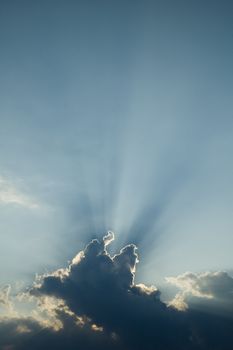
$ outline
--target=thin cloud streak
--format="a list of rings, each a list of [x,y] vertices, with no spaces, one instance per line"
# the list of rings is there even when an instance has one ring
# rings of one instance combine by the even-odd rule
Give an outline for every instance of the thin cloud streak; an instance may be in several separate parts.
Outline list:
[[[31,197],[24,193],[19,190],[16,185],[7,179],[1,176],[0,177],[0,204],[5,205],[16,205],[28,208],[29,209],[37,209],[40,207],[39,203],[32,199]]]

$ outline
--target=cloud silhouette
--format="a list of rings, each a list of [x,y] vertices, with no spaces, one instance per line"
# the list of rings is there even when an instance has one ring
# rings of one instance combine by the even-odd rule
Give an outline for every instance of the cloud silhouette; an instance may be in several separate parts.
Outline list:
[[[29,291],[28,295],[37,300],[37,308],[47,316],[42,319],[36,318],[3,318],[0,323],[0,332],[3,336],[0,343],[3,349],[40,349],[44,347],[50,349],[153,349],[220,349],[232,349],[233,339],[232,330],[233,322],[231,318],[220,315],[214,315],[198,310],[193,310],[187,307],[177,310],[174,303],[166,304],[160,300],[160,292],[156,287],[135,283],[136,266],[139,261],[136,245],[126,245],[118,254],[111,256],[108,252],[107,247],[114,239],[114,234],[110,232],[100,240],[94,239],[86,246],[84,250],[78,253],[67,267],[39,277]],[[190,280],[195,282],[186,282],[186,286],[191,283],[192,290],[197,290],[204,295],[210,293],[222,296],[226,292],[218,284],[231,282],[224,273],[217,273],[212,276],[205,275],[209,282],[208,289],[202,277],[189,276]],[[180,284],[189,279],[187,273],[185,277],[176,277]],[[175,280],[169,280],[174,284]]]

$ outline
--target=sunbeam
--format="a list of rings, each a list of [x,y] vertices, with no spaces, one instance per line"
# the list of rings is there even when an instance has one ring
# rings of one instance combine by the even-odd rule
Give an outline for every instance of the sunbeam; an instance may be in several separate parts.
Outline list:
[[[65,350],[87,349],[164,350],[232,350],[232,307],[233,185],[233,128],[232,71],[233,3],[229,0],[215,1],[153,0],[50,0],[30,1],[0,0],[0,279],[0,350],[48,349]]]

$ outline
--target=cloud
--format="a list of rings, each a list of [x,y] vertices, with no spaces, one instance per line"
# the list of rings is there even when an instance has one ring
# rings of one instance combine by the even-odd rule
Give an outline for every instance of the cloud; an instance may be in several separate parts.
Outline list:
[[[172,304],[166,304],[160,300],[160,291],[154,286],[148,286],[142,283],[135,284],[136,269],[139,259],[136,245],[131,244],[126,246],[118,253],[112,256],[108,252],[107,248],[114,238],[114,234],[110,232],[101,240],[94,239],[84,249],[76,255],[68,266],[38,277],[33,286],[28,290],[27,297],[37,301],[37,307],[31,317],[11,318],[5,318],[0,321],[0,346],[20,350],[48,348],[57,349],[123,349],[127,350],[148,349],[170,350],[175,348],[188,350],[201,349],[231,349],[233,342],[232,328],[233,324],[231,319],[220,316],[213,317],[207,313],[190,309],[182,298],[176,300],[176,304],[180,304],[179,311]],[[185,278],[177,278],[190,290],[197,290],[205,295],[218,291],[217,285],[212,284],[210,289],[194,287],[193,283],[185,282]],[[227,278],[222,275],[219,282]]]
[[[45,326],[32,318],[18,319],[19,318],[0,320],[0,348],[3,350],[41,350],[42,348],[47,349],[67,349],[71,350],[84,349],[94,349],[99,350],[120,349],[120,343],[113,337],[108,337],[96,328],[86,324],[82,327],[77,325],[72,318],[72,317],[67,314],[63,316],[64,328],[60,329],[56,331],[51,328]]]
[[[167,277],[166,280],[169,283],[179,288],[181,290],[169,304],[179,308],[179,303],[188,306],[194,306],[194,304],[200,305],[206,309],[208,308],[214,311],[220,311],[221,313],[225,313],[233,315],[233,279],[227,272],[221,271],[215,272],[208,272],[197,274],[187,272],[181,275],[174,277]]]
[[[174,299],[172,299],[172,300],[168,302],[168,305],[175,308],[176,309],[180,311],[184,311],[188,309],[188,305],[185,301],[185,299],[182,293],[179,293],[175,295]]]
[[[15,315],[15,311],[14,308],[13,303],[10,296],[11,288],[11,286],[9,285],[3,286],[5,287],[0,288],[0,311],[2,315],[7,314],[12,316]]]
[[[166,281],[176,286],[184,291],[185,293],[190,294],[196,297],[204,298],[208,298],[229,299],[233,300],[233,278],[229,276],[226,272],[219,271],[217,272],[207,272],[200,274],[196,274],[188,272],[185,273],[176,277],[166,277]]]
[[[10,287],[11,289],[10,285],[7,285],[3,287],[0,290],[0,305],[2,305],[8,308],[9,308],[11,304],[9,299]]]
[[[39,204],[27,195],[23,193],[11,182],[7,179],[1,176],[0,177],[0,204],[4,204],[4,205],[8,204],[12,204],[21,206],[25,207],[29,209],[37,209],[39,206]]]

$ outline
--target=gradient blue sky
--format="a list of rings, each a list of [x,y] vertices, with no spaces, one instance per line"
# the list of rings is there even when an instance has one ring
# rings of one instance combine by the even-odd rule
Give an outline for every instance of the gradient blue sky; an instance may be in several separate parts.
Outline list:
[[[0,283],[30,279],[34,273],[62,265],[87,243],[91,237],[100,236],[110,229],[117,233],[113,249],[126,243],[138,243],[141,262],[138,275],[146,281],[162,281],[163,277],[184,272],[232,268],[233,226],[232,216],[233,202],[233,152],[233,38],[233,1],[155,1],[119,0],[51,1],[14,1],[0,0],[0,266]]]

